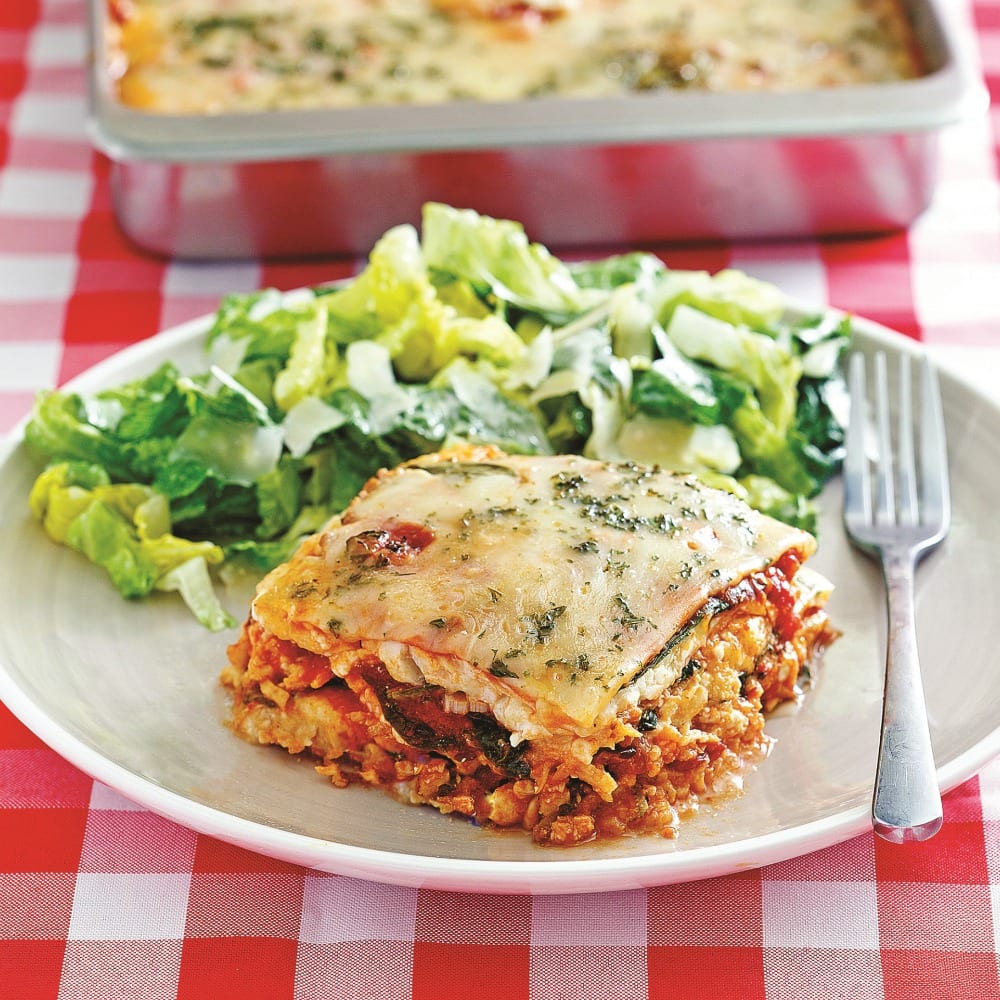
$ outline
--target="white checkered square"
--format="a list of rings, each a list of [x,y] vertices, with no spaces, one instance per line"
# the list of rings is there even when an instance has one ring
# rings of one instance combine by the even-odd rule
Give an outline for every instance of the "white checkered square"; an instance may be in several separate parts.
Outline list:
[[[161,313],[161,329],[168,329],[194,318],[214,313],[223,297],[230,293],[255,291],[260,285],[260,267],[254,262],[191,263],[174,261],[167,264],[162,284],[163,302]]]
[[[125,874],[82,873],[78,875],[68,938],[79,940],[99,940],[103,941],[181,939],[184,935],[188,897],[191,875],[178,873],[154,874]]]
[[[880,954],[878,950],[841,950],[823,947],[818,948],[765,950],[764,959],[764,975],[767,1000],[832,1000],[836,998],[855,1000],[884,1000],[885,992]]]
[[[299,941],[309,944],[323,944],[367,940],[392,941],[413,941],[418,892],[412,889],[366,882],[350,878],[311,875],[306,878],[303,896]]]
[[[0,303],[11,302],[40,302],[65,301],[72,292],[78,268],[78,261],[71,254],[37,254],[25,256],[1,254],[0,259]]]
[[[647,897],[644,889],[588,895],[564,896],[540,896],[532,900],[531,942],[533,947],[571,945],[645,946],[647,939]]]
[[[39,169],[30,170],[10,167],[0,173],[0,214],[12,217],[27,217],[43,219],[82,219],[87,212],[93,188],[93,178],[88,174],[67,171]]]
[[[148,940],[80,941],[71,939],[67,941],[60,975],[58,996],[67,1000],[171,1000],[177,1000],[183,945],[181,940]],[[209,996],[221,999],[221,994],[211,992],[205,993],[191,992],[190,996]]]
[[[18,135],[87,142],[85,128],[86,100],[83,96],[73,96],[26,93],[16,103],[12,116],[12,131]]]
[[[996,287],[1000,257],[992,260],[972,259],[928,262],[914,261],[913,297],[921,323],[927,326],[974,326],[986,320],[992,323],[1000,322],[1000,305],[997,300]]]
[[[34,400],[35,394],[31,392],[8,393],[0,392],[0,435],[13,433],[22,419],[30,412]]]
[[[297,948],[293,1000],[375,1000],[417,997],[412,983],[413,947],[411,941],[352,941],[322,946],[302,941]]]
[[[49,388],[56,382],[61,354],[61,346],[58,341],[52,340],[32,342],[4,342],[0,339],[0,392],[33,392],[42,388]]]
[[[841,882],[765,880],[762,887],[763,919],[763,939],[765,948],[782,948],[786,949],[822,947],[843,950],[879,949],[877,895],[875,882]]]
[[[998,952],[1000,949],[1000,759],[996,759],[986,766],[978,775],[979,793],[983,822],[984,842],[987,870],[990,882],[990,897],[992,913],[992,928]]]
[[[89,806],[90,810],[134,811],[138,812],[145,811],[142,806],[125,797],[105,784],[95,781],[92,788]]]
[[[981,771],[978,778],[983,819],[988,820],[1000,821],[1000,758],[996,758],[986,765]]]
[[[932,203],[925,214],[915,223],[910,232],[910,251],[918,256],[940,253],[938,242],[943,233],[966,238],[984,234],[996,235],[1000,218],[1000,189],[992,175],[980,173],[973,176],[962,176],[939,184]]]
[[[638,946],[631,947],[608,944],[585,946],[544,946],[532,948],[530,970],[530,997],[535,998],[559,998],[563,1000],[645,1000],[650,994],[645,949]],[[681,987],[673,996],[682,997],[685,993]],[[585,897],[592,901],[598,897]]]
[[[33,31],[28,53],[28,61],[32,67],[53,67],[76,66],[85,64],[87,53],[87,35],[83,25],[55,24],[42,23]]]
[[[229,293],[255,291],[261,282],[259,266],[254,262],[195,263],[172,260],[166,267],[162,288],[165,296],[192,297],[210,296],[220,298]]]

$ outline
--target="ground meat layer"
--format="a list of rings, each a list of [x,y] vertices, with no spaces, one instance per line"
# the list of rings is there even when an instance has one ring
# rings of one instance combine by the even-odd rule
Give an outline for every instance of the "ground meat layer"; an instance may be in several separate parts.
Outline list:
[[[354,782],[377,786],[406,801],[469,817],[484,826],[528,829],[536,843],[565,846],[632,833],[675,835],[680,817],[710,795],[724,794],[739,787],[738,776],[766,752],[765,711],[797,694],[799,680],[812,655],[832,637],[824,611],[814,607],[798,612],[789,628],[787,609],[769,598],[774,586],[763,578],[742,601],[715,615],[703,645],[690,657],[679,678],[655,703],[641,703],[625,710],[606,731],[586,738],[568,733],[516,743],[494,717],[430,684],[404,684],[393,679],[377,656],[358,648],[341,678],[326,657],[303,650],[249,621],[230,650],[230,664],[221,679],[233,692],[232,726],[247,739],[316,757],[318,771],[340,787]]]

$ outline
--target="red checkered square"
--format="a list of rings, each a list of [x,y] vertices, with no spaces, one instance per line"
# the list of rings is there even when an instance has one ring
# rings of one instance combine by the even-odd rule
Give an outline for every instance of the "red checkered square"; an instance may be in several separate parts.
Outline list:
[[[974,954],[959,954],[930,951],[884,949],[881,957],[884,988],[884,1000],[914,1000],[920,998],[939,1000],[994,1000],[1000,996],[996,957],[994,953]]]
[[[849,840],[830,850],[813,852],[768,866],[763,873],[764,880],[873,882],[875,878],[875,855],[874,836],[869,833]]]
[[[16,717],[2,701],[0,701],[0,747],[8,749],[39,749],[44,746],[43,742]],[[4,785],[0,783],[0,805],[4,802],[3,791]]]
[[[64,335],[67,344],[105,343],[109,334],[121,338],[122,343],[134,343],[158,332],[161,301],[158,287],[140,289],[126,288],[76,293],[67,305]]]
[[[915,310],[911,280],[909,243],[905,233],[861,242],[831,241],[821,244],[821,253],[828,272],[829,301],[833,306],[872,320],[920,340],[921,330]]]
[[[418,896],[414,930],[415,940],[439,943],[463,944],[469,942],[485,943],[491,946],[512,944],[517,945],[530,943],[532,932],[531,924],[532,908],[530,896],[507,896],[470,895],[459,893],[423,891]]]
[[[16,946],[0,946],[0,982],[4,987],[7,995],[18,1000],[54,1000],[59,994],[62,961],[66,945],[64,938],[49,940],[29,940],[17,942]]]
[[[648,939],[651,946],[679,947],[690,946],[739,948],[759,948],[763,940],[761,874],[757,871],[734,874],[729,877],[649,889],[648,894]]]
[[[87,69],[83,66],[46,66],[42,67],[31,67],[26,85],[36,92],[51,94],[77,95],[86,91],[87,81]]]
[[[85,16],[85,6],[80,4],[77,0],[45,0],[43,6],[45,23],[52,25],[58,25],[62,24],[75,25],[82,24]],[[30,4],[35,4],[39,0],[27,0]]]
[[[3,846],[0,856],[0,872],[73,872],[77,870],[87,817],[87,809],[59,808],[20,808],[0,810],[0,842]]]
[[[992,922],[992,905],[989,887],[985,885],[948,885],[946,893],[940,884],[892,882],[883,880],[878,887],[878,917],[881,946],[885,949],[923,949],[947,952],[991,952],[995,944]]]
[[[71,871],[59,872],[33,872],[5,873],[0,881],[0,939],[19,941],[16,947],[0,947],[0,957],[7,951],[19,950],[24,941],[66,938],[72,911],[75,876]],[[0,973],[0,984],[8,982]]]
[[[58,343],[63,327],[65,311],[65,302],[61,301],[0,301],[0,343],[7,341],[37,345],[40,342]]]
[[[198,835],[193,865],[194,873],[234,873],[285,873],[293,876],[304,871],[299,866],[247,850],[204,835]]]
[[[190,887],[185,937],[212,938],[235,936],[297,939],[301,921],[301,908],[305,877],[305,871],[283,873],[193,874]]]
[[[0,254],[17,252],[32,253],[55,253],[74,241],[80,223],[73,219],[41,219],[5,216],[0,218]],[[58,327],[53,330],[53,336],[58,336],[62,328]]]
[[[412,956],[413,946],[410,942],[366,939],[328,944],[300,943],[298,951],[297,967],[295,971],[295,1000],[381,1000],[385,998],[410,998],[414,1000],[451,1000],[449,994],[438,988],[436,983],[424,984],[419,988],[412,982]],[[456,997],[473,997],[472,992],[459,992]]]
[[[893,882],[943,883],[969,885],[988,885],[989,879],[978,796],[974,801],[964,794],[944,798],[945,820],[940,831],[931,840],[899,846],[880,840],[875,845],[876,872],[880,883]]]
[[[113,211],[110,206],[92,205],[88,215],[83,219],[76,246],[81,258],[89,260],[93,259],[131,261],[136,259],[137,252],[117,224]]]
[[[543,960],[538,951],[529,945],[482,944],[476,941],[465,941],[461,945],[418,940],[413,943],[413,997],[429,1000],[455,1000],[465,997],[473,997],[477,1000],[528,1000],[530,993],[530,977],[537,972],[539,960]],[[574,995],[566,988],[573,976],[573,971],[564,965],[563,997]],[[502,935],[502,928],[483,928],[483,938]]]
[[[93,152],[87,143],[43,136],[15,134],[11,137],[8,158],[10,165],[26,169],[35,169],[39,168],[51,171],[55,170],[77,173],[83,176],[92,184],[91,167]],[[59,250],[63,251],[74,245],[74,240],[60,245]]]
[[[977,29],[981,33],[987,31],[1000,31],[1000,6],[984,3],[972,3],[971,6],[973,19]]]
[[[23,30],[32,28],[39,21],[41,6],[41,0],[15,0],[3,4],[0,8],[0,28],[6,29]]]
[[[57,384],[61,385],[70,379],[86,371],[93,366],[113,355],[128,344],[122,342],[101,342],[76,345],[68,344],[64,346],[57,378]]]
[[[94,181],[92,200],[89,212],[83,223],[76,250],[81,258],[87,260],[117,260],[127,263],[146,260],[124,235],[116,220],[110,182],[110,177],[115,165],[104,155],[92,152],[89,161],[89,169]]]
[[[188,938],[184,940],[176,1000],[244,1000],[251,997],[265,997],[269,1000],[292,1000],[295,994],[297,944],[296,940],[260,936],[246,937]]]
[[[140,997],[144,1000],[178,1000],[178,978],[182,943],[178,940],[69,940],[66,944],[59,996],[100,999]]]
[[[260,282],[261,287],[272,287],[283,291],[295,288],[320,285],[352,277],[358,270],[357,263],[351,258],[342,258],[338,260],[324,260],[300,262],[268,262],[261,267]]]
[[[686,1000],[766,1000],[762,950],[758,947],[719,946],[651,945],[648,950],[648,984],[649,1000],[673,1000],[682,996]]]
[[[89,801],[92,785],[91,779],[47,747],[14,747],[0,750],[0,807],[11,808],[51,809],[68,808],[85,809]]]
[[[27,79],[27,72],[25,66],[19,62],[0,61],[0,101],[8,101],[14,99],[22,90]],[[4,58],[7,53],[3,53]]]
[[[127,262],[98,259],[88,259],[80,262],[74,293],[78,295],[135,293],[148,292],[160,293],[164,270],[163,263],[144,260],[134,260]]]

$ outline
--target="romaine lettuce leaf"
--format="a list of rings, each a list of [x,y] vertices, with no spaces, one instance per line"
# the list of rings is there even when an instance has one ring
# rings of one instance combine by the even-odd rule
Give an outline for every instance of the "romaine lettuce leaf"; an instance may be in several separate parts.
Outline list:
[[[553,319],[569,318],[604,297],[603,291],[583,288],[576,282],[570,268],[541,244],[530,242],[521,223],[488,217],[467,209],[458,209],[439,203],[430,203],[424,206],[422,218],[422,245],[427,267],[446,276],[440,280],[464,279],[482,299],[490,297],[500,302]]]
[[[755,389],[764,415],[779,432],[786,430],[794,419],[797,402],[796,390],[801,373],[801,363],[793,353],[772,337],[709,315],[683,303],[677,306],[666,328],[667,336],[680,351],[689,358],[706,362],[747,382]]]
[[[221,548],[209,541],[192,541],[172,534],[167,500],[150,487],[132,483],[111,484],[100,467],[78,463],[57,463],[44,470],[33,484],[28,506],[52,539],[74,549],[107,572],[114,586],[127,598],[145,597],[155,589],[176,589],[169,575],[186,563],[200,563],[207,579],[208,565],[219,565],[225,556]],[[189,605],[200,621],[212,628],[228,627],[235,622],[223,611],[209,583],[208,588],[181,588],[185,600],[198,598]]]
[[[673,313],[680,305],[687,305],[707,315],[736,326],[743,325],[765,331],[780,322],[786,309],[785,297],[776,286],[735,269],[725,269],[713,274],[702,271],[667,270],[656,284],[652,295],[659,322],[665,326],[670,322]]]

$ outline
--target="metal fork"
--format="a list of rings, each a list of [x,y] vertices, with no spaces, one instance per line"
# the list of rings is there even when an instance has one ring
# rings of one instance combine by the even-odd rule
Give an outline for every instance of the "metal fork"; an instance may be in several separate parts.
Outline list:
[[[942,825],[942,808],[927,720],[915,632],[914,576],[918,560],[944,539],[950,523],[950,502],[944,425],[937,377],[927,357],[922,360],[920,384],[919,427],[916,445],[910,357],[904,353],[900,360],[895,448],[890,409],[889,383],[885,353],[877,353],[873,360],[874,389],[869,407],[865,355],[854,353],[849,370],[851,413],[846,440],[843,520],[849,538],[860,549],[880,559],[886,591],[887,639],[882,725],[871,817],[876,833],[895,844],[931,838]],[[874,456],[869,456],[869,408],[874,426]]]

